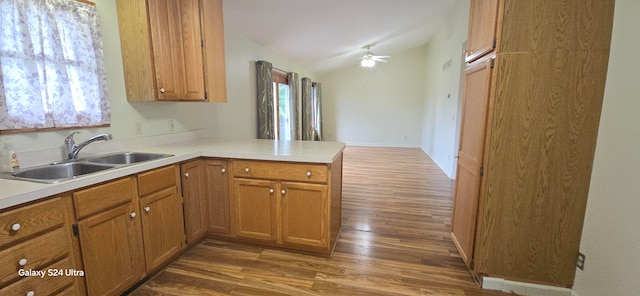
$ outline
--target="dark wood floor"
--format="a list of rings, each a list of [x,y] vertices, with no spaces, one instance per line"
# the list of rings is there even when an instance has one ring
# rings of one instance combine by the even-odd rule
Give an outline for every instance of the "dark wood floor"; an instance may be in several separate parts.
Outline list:
[[[328,258],[254,246],[208,239],[191,249],[157,276],[140,287],[133,295],[398,295],[507,295],[477,288],[456,250],[449,236],[453,183],[420,149],[348,147],[344,154],[343,199],[343,214],[342,231],[334,255]]]

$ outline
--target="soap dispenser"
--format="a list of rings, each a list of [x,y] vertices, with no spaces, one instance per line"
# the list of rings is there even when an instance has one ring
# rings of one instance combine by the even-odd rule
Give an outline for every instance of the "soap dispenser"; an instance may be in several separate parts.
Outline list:
[[[19,162],[16,151],[10,143],[5,143],[5,144],[2,150],[2,169],[4,172],[8,172],[10,173],[15,172],[20,169],[19,168]]]

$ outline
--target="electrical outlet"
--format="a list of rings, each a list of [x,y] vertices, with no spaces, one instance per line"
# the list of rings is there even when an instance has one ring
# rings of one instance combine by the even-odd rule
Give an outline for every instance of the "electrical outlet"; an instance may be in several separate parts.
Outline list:
[[[142,127],[141,122],[135,122],[135,134],[138,135],[142,135]]]
[[[585,261],[586,257],[583,253],[579,252],[578,257],[576,264],[576,265],[579,269],[584,270]]]
[[[169,127],[169,131],[175,131],[175,124],[173,119],[169,119],[168,122]]]

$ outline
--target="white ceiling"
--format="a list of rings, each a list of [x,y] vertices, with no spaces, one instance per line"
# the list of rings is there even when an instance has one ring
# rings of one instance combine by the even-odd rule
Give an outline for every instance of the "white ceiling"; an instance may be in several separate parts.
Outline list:
[[[223,0],[225,28],[246,36],[255,42],[287,57],[292,61],[308,67],[316,73],[320,73],[358,64],[358,60],[366,51],[363,46],[372,45],[371,51],[378,55],[389,55],[426,44],[439,25],[449,14],[458,0]]]

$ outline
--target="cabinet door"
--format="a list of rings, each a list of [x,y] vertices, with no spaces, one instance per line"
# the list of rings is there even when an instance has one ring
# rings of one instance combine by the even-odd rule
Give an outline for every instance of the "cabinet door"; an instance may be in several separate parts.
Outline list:
[[[141,198],[140,201],[144,243],[145,247],[145,255],[147,270],[150,271],[162,265],[181,251],[185,239],[181,198],[178,194],[176,187],[170,187],[156,193]]]
[[[466,56],[466,62],[471,62],[479,58],[494,49],[496,40],[496,31],[498,19],[498,0],[471,0],[470,14],[467,45]]]
[[[234,179],[234,192],[236,211],[235,215],[236,219],[236,228],[237,236],[241,237],[272,241],[277,241],[277,208],[279,195],[277,193],[278,187],[276,183],[271,181],[240,179]]]
[[[284,182],[281,185],[281,192],[282,241],[286,244],[295,244],[306,245],[324,248],[328,246],[328,236],[329,220],[327,186],[319,184],[296,183]]]
[[[117,295],[131,286],[144,276],[145,268],[140,221],[134,209],[133,204],[129,203],[93,216],[79,222],[78,226],[88,294],[93,295]]]
[[[182,195],[184,199],[184,210],[186,237],[187,243],[191,243],[201,238],[205,233],[207,229],[207,201],[205,187],[205,180],[200,160],[196,160],[181,165]]]
[[[204,162],[205,175],[205,181],[204,181],[207,193],[207,197],[209,202],[209,231],[217,233],[228,234],[232,233],[231,232],[229,194],[228,167],[228,162],[225,160],[208,160]]]
[[[148,1],[149,19],[156,80],[158,100],[204,100],[204,70],[202,60],[201,34],[200,27],[199,8],[197,0],[156,0]]]
[[[454,197],[454,208],[452,220],[452,238],[466,264],[470,265],[473,250],[476,226],[476,221],[481,180],[481,171],[485,141],[485,137],[492,68],[490,59],[477,62],[473,65],[469,66],[465,72],[465,85],[460,142],[459,149]]]

